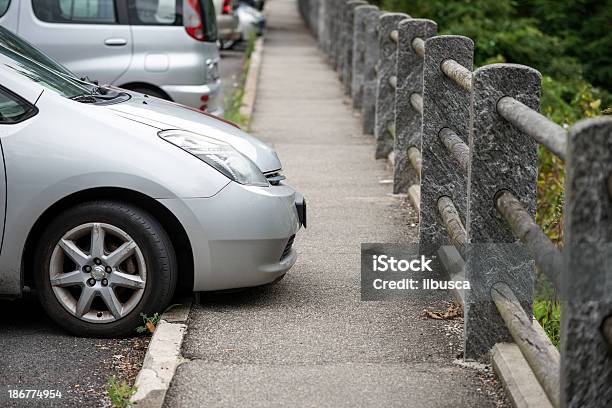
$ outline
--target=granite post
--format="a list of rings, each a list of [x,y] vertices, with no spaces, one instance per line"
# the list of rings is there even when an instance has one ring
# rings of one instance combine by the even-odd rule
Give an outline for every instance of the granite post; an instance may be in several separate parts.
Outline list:
[[[376,91],[375,121],[374,132],[377,144],[375,156],[377,159],[386,158],[393,149],[393,135],[388,129],[394,126],[395,114],[395,89],[392,85],[390,79],[395,76],[396,72],[397,58],[397,44],[390,36],[391,32],[398,29],[398,25],[400,21],[410,18],[407,14],[401,13],[386,13],[380,16],[378,26],[378,37],[380,54],[379,56]]]
[[[321,50],[326,50],[327,44],[329,40],[328,35],[329,35],[328,28],[328,24],[327,19],[329,15],[329,6],[330,2],[327,0],[319,0],[319,5],[317,18],[318,22],[318,33],[317,37],[319,46]]]
[[[342,69],[342,81],[344,85],[344,90],[346,95],[351,95],[352,73],[353,62],[354,32],[354,17],[355,9],[360,6],[367,5],[367,2],[363,0],[350,0],[347,4],[347,12],[345,24],[346,35],[344,48],[343,52],[345,53],[343,61],[344,61]]]
[[[496,208],[496,196],[501,191],[511,191],[531,216],[535,218],[537,176],[538,170],[537,143],[528,135],[520,131],[497,113],[497,104],[500,98],[507,96],[513,97],[532,109],[539,111],[541,75],[530,67],[511,64],[492,64],[474,71],[472,82],[472,100],[470,144],[471,163],[469,185],[469,213],[466,227],[470,243],[467,251],[466,278],[470,283],[472,290],[466,291],[464,327],[464,359],[482,359],[495,343],[513,341],[491,298],[491,287],[497,283],[505,283],[513,292],[528,316],[533,316],[532,307],[534,272],[534,263],[528,256],[511,229]]]
[[[438,210],[438,199],[443,196],[449,197],[453,203],[464,226],[466,225],[468,200],[467,191],[467,175],[462,172],[439,138],[440,131],[446,127],[452,130],[468,145],[471,98],[471,94],[442,72],[441,66],[444,61],[451,58],[471,72],[473,67],[473,43],[471,39],[461,36],[439,36],[426,39],[423,72],[423,117],[421,154],[422,158],[420,224],[420,252],[428,256],[434,256],[442,246],[451,245],[447,230]]]
[[[366,35],[367,27],[366,23],[371,13],[378,13],[378,7],[367,5],[360,5],[355,8],[354,13],[353,36],[352,68],[351,83],[351,93],[353,104],[353,108],[357,110],[361,110],[362,106],[363,90],[365,75],[366,41]]]
[[[603,333],[605,320],[612,318],[612,117],[599,117],[578,122],[570,129],[566,157],[564,228],[564,253],[566,266],[561,279],[562,306],[561,347],[561,395],[562,407],[600,407],[612,405],[612,345],[605,340]]]
[[[410,101],[410,94],[415,93],[422,94],[423,84],[423,57],[417,54],[414,49],[412,43],[415,38],[427,39],[436,35],[437,29],[436,23],[430,20],[418,19],[402,20],[398,26],[397,73],[397,85],[395,99],[395,118],[396,134],[394,146],[395,155],[394,178],[393,190],[394,194],[407,192],[409,187],[420,182],[419,175],[407,159],[407,152],[410,147],[415,147],[421,152],[422,114],[414,109]]]
[[[336,0],[334,3],[334,15],[332,21],[333,34],[332,49],[331,56],[332,54],[332,66],[334,70],[338,70],[339,65],[341,62],[341,55],[342,35],[343,31],[342,28],[342,24],[343,14],[345,9],[346,3],[350,0]]]
[[[365,36],[364,82],[363,86],[362,109],[363,133],[373,135],[374,133],[377,77],[376,67],[378,63],[379,56],[378,25],[379,18],[382,13],[379,9],[369,12],[365,18],[366,31]]]

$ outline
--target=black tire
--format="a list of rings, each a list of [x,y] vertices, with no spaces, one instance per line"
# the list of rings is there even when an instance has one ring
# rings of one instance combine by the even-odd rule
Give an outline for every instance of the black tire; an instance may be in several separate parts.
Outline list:
[[[124,337],[135,333],[135,328],[143,324],[141,314],[151,315],[158,313],[162,313],[171,300],[175,290],[177,279],[177,265],[174,248],[168,235],[161,225],[147,212],[130,204],[112,201],[92,201],[70,208],[55,218],[46,228],[42,235],[35,253],[35,270],[34,277],[37,295],[47,314],[58,324],[75,335],[87,337]],[[129,234],[142,252],[147,271],[146,284],[142,297],[131,312],[117,320],[106,323],[95,323],[82,320],[71,313],[58,301],[52,289],[49,277],[50,259],[57,242],[72,228],[91,222],[107,223],[119,228]]]
[[[165,100],[171,100],[166,94],[158,90],[153,89],[151,88],[139,87],[136,87],[132,88],[128,88],[129,90],[151,96],[159,98]]]

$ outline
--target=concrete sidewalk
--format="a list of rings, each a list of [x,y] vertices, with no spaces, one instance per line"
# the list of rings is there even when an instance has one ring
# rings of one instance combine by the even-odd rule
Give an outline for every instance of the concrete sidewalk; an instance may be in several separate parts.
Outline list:
[[[445,308],[451,296],[445,293],[417,295],[407,302],[360,302],[360,244],[364,242],[403,242],[416,240],[416,214],[403,199],[391,195],[390,175],[383,162],[374,160],[373,139],[362,135],[359,118],[355,117],[343,95],[340,83],[298,16],[295,0],[271,0],[266,3],[269,24],[253,122],[254,133],[275,146],[283,162],[288,181],[307,197],[309,228],[300,232],[297,239],[298,262],[283,281],[272,287],[255,289],[231,295],[203,296],[201,305],[193,305],[182,353],[186,360],[178,369],[165,402],[166,407],[358,406],[465,407],[504,405],[502,392],[490,374],[462,367],[452,362],[461,349],[461,321],[433,321],[423,317],[423,308]]]

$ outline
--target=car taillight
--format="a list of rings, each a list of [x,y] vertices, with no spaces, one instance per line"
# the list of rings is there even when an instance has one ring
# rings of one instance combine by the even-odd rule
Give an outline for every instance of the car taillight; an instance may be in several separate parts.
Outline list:
[[[193,38],[199,41],[204,41],[205,39],[203,22],[201,16],[200,0],[184,0],[184,8],[183,12],[184,22],[184,26],[187,33]]]
[[[225,0],[223,1],[222,14],[232,14],[232,0]]]

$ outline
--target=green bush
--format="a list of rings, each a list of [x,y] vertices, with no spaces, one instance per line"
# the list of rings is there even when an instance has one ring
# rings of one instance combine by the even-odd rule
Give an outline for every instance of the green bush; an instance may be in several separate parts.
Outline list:
[[[559,302],[555,301],[542,300],[534,302],[533,308],[534,314],[535,317],[543,328],[553,344],[558,348],[560,343],[560,320],[561,308]]]

